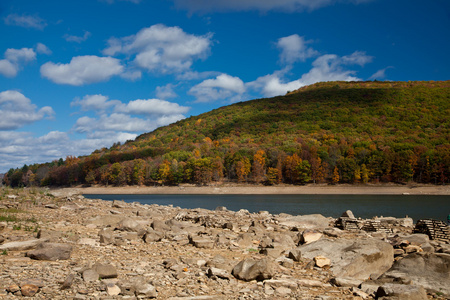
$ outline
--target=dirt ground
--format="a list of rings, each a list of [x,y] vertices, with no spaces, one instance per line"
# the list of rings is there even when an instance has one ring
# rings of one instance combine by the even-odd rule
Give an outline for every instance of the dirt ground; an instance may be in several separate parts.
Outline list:
[[[55,193],[62,195],[79,194],[332,194],[340,194],[381,195],[450,195],[450,186],[422,185],[417,184],[405,185],[386,184],[372,185],[338,185],[312,184],[301,186],[284,185],[272,186],[241,184],[227,184],[204,186],[198,186],[186,184],[178,186],[157,186],[153,187],[145,186],[124,186],[122,187],[108,186],[75,187],[51,190]]]

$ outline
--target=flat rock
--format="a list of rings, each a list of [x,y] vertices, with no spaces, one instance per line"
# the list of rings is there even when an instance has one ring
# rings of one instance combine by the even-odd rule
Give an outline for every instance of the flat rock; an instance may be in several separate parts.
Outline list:
[[[352,240],[346,239],[331,240],[327,239],[322,239],[315,242],[298,247],[304,257],[312,259],[317,256],[324,256],[330,259],[332,264],[331,271],[337,277],[346,277],[365,280],[371,277],[378,277],[389,269],[393,263],[393,247],[388,243],[375,239],[356,239]]]
[[[94,270],[98,273],[99,277],[103,279],[108,278],[116,278],[119,276],[118,275],[116,267],[110,264],[108,264],[96,263],[93,267]]]
[[[269,286],[274,289],[280,288],[281,287],[288,288],[291,290],[296,290],[298,286],[298,285],[297,281],[293,280],[281,279],[274,280],[276,279],[268,279],[270,280],[265,280],[264,283],[265,286]]]
[[[278,217],[277,220],[279,223],[279,225],[286,226],[292,229],[323,229],[329,227],[329,222],[328,218],[324,217],[323,215],[317,214],[313,214],[309,215],[294,216],[284,217]]]
[[[396,299],[407,300],[427,300],[428,298],[425,290],[422,286],[396,284],[386,283],[378,288],[376,295],[377,298],[384,297],[395,297]]]
[[[300,242],[303,244],[308,244],[315,241],[319,240],[323,235],[322,233],[313,231],[304,231],[301,236]]]
[[[48,260],[52,261],[59,260],[65,260],[69,259],[72,251],[72,246],[67,244],[55,243],[44,243],[39,245],[36,249],[27,252],[27,256],[32,259],[39,260]]]
[[[88,282],[97,281],[99,278],[99,274],[93,269],[87,269],[82,272],[82,275],[84,282]]]
[[[438,253],[413,253],[394,263],[391,269],[385,273],[383,277],[392,277],[396,278],[401,277],[406,277],[412,280],[412,284],[424,287],[429,292],[437,292],[442,293],[447,296],[450,296],[450,254]]]
[[[225,270],[212,267],[208,269],[207,274],[209,277],[213,277],[214,276],[218,278],[227,279],[231,279],[232,275],[228,272]]]
[[[34,239],[32,240],[11,242],[0,245],[0,251],[6,250],[7,251],[20,251],[29,250],[35,248],[39,245],[49,240],[45,239]]]

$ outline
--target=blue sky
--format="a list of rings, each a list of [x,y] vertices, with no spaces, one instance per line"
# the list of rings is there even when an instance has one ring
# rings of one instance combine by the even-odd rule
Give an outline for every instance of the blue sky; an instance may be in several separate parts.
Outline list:
[[[156,0],[42,0],[1,0],[0,5],[0,167],[0,172],[27,164],[46,162],[72,155],[86,155],[97,149],[134,138],[140,134],[193,115],[197,115],[234,102],[279,95],[315,82],[338,80],[384,80],[405,81],[450,79],[450,2],[446,0],[419,1],[415,0]]]

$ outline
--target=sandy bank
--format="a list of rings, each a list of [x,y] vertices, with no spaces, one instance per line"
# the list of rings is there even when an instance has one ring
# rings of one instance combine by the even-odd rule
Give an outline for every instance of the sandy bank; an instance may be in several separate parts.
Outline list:
[[[119,187],[107,186],[78,187],[59,189],[53,190],[53,193],[62,194],[158,194],[322,194],[377,195],[450,195],[450,186],[418,185],[340,185],[333,186],[327,185],[316,185],[312,184],[303,186],[293,186],[285,185],[281,186],[235,185],[227,184],[229,185],[211,186],[202,186],[202,187],[190,185],[149,187],[145,186],[131,186]]]

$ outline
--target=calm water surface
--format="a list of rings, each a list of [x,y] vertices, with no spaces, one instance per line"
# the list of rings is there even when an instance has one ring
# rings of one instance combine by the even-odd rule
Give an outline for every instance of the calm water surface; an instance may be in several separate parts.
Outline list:
[[[273,214],[286,213],[293,215],[313,214],[318,213],[325,216],[338,217],[348,209],[352,210],[356,217],[369,218],[376,216],[411,217],[415,220],[426,218],[431,218],[446,221],[447,216],[450,212],[450,196],[422,195],[116,195],[95,194],[91,195],[83,195],[87,198],[109,200],[123,200],[127,202],[139,202],[143,204],[171,205],[189,209],[196,208],[203,208],[213,210],[219,206],[224,206],[233,211],[237,211],[244,208],[251,212],[268,211]]]

